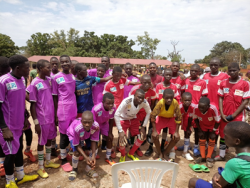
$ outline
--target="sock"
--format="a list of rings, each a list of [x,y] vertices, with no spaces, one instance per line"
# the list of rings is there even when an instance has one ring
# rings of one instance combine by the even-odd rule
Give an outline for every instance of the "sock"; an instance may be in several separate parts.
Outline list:
[[[167,140],[163,139],[162,138],[161,145],[161,150],[164,150],[165,141]]]
[[[226,148],[225,141],[222,137],[220,140],[220,148],[219,146],[220,152],[220,156],[224,158],[225,156]]]
[[[134,143],[135,137],[131,137],[130,140],[132,146]]]
[[[0,160],[0,164],[3,164],[5,160],[5,157],[1,157]]]
[[[52,139],[51,144],[51,148],[54,149],[55,149],[56,143],[56,139]]]
[[[138,139],[137,139],[134,144],[132,148],[130,149],[129,153],[130,155],[134,155],[135,151],[140,147],[143,142],[142,140]]]
[[[107,147],[106,154],[106,158],[109,159],[111,155],[111,149],[108,149]]]
[[[51,146],[45,146],[46,150],[46,163],[49,163],[51,159]]]
[[[217,143],[215,143],[214,150],[215,152],[217,149]]]
[[[60,149],[60,151],[61,159],[65,159],[67,155],[66,149]]]
[[[30,146],[26,146],[26,150],[24,151],[29,152],[30,150]]]
[[[183,152],[185,152],[185,154],[188,150],[190,142],[190,139],[188,138],[184,138],[184,148]]]
[[[214,148],[215,142],[215,140],[213,140],[209,139],[208,146],[207,158],[211,158]]]
[[[89,150],[89,156],[91,159],[92,155],[92,150]]]
[[[24,176],[24,171],[23,166],[19,167],[15,167],[17,178],[17,180],[22,180]]]
[[[37,151],[38,155],[38,167],[39,169],[43,169],[44,167],[44,151]]]
[[[95,154],[97,157],[98,151],[98,149],[97,148]]]
[[[198,149],[199,145],[196,145],[195,143],[194,148]]]
[[[79,157],[73,155],[72,158],[72,163],[73,169],[77,169],[79,160]]]
[[[202,159],[203,158],[205,158],[205,149],[206,145],[205,147],[206,143],[206,139],[199,139],[200,151]]]
[[[7,184],[11,183],[10,182],[10,181],[15,182],[14,175],[14,174],[10,175],[5,175]]]
[[[124,158],[125,154],[125,146],[120,146],[119,149],[120,153],[121,151],[121,156],[123,156]]]

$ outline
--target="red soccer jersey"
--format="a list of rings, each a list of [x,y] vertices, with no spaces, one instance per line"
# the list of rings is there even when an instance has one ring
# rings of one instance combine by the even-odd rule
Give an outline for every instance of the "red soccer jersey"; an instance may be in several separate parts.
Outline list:
[[[195,107],[194,109],[193,116],[194,121],[196,119],[200,120],[199,121],[200,126],[203,131],[207,129],[212,130],[214,127],[215,123],[220,123],[221,118],[218,112],[218,110],[215,105],[214,105],[210,103],[210,108],[208,110],[205,114],[202,114],[198,108],[199,107]]]
[[[182,116],[182,122],[181,126],[182,124],[182,128],[185,132],[188,125],[188,118],[191,117],[191,118],[193,117],[193,113],[194,107],[191,105],[189,106],[187,111],[186,112],[182,103],[179,104],[181,105],[179,105]]]
[[[174,97],[179,103],[180,101],[180,95],[177,88],[175,84],[171,83],[169,87],[165,87],[162,81],[161,83],[157,84],[156,88],[157,98],[159,100],[161,100],[162,99],[164,90],[169,88],[173,90],[174,92]]]
[[[129,80],[125,78],[121,78],[117,83],[115,83],[111,80],[110,80],[105,84],[103,94],[107,93],[108,92],[113,94],[115,99],[115,105],[117,109],[121,103],[123,99],[124,93],[124,85],[129,85],[130,83],[130,81]]]
[[[183,90],[185,90],[185,92],[190,92],[192,95],[192,102],[195,106],[196,105],[199,103],[199,99],[203,96],[205,96],[209,93],[208,92],[206,85],[206,82],[203,80],[198,78],[198,79],[194,81],[189,79],[186,79],[185,85],[185,89],[183,86],[182,89]]]
[[[210,73],[205,74],[203,78],[203,80],[205,80],[207,84],[208,93],[207,97],[209,98],[211,103],[213,103],[219,110],[219,97],[216,91],[218,91],[220,86],[220,83],[224,80],[229,78],[229,75],[225,73],[221,72],[220,71],[217,75],[213,75]]]
[[[177,88],[180,95],[181,95],[181,87],[185,86],[185,80],[181,80],[180,76],[176,76],[178,77],[172,77],[171,82],[171,83],[175,84]]]
[[[155,77],[151,77],[151,81],[153,84],[153,88],[155,89],[157,84],[161,82],[163,78],[163,77],[157,74]]]
[[[235,112],[242,103],[243,100],[246,99],[250,98],[249,83],[246,81],[242,79],[240,79],[237,83],[233,83],[229,81],[229,78],[221,82],[220,87],[218,91],[218,95],[222,97],[223,97],[223,112],[225,116],[231,115]],[[236,121],[244,121],[245,118],[243,112],[244,114],[244,110],[233,120]]]

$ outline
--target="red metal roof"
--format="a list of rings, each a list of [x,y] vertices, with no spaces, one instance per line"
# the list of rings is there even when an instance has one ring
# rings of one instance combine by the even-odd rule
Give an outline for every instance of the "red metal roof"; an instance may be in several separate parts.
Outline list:
[[[114,58],[110,58],[111,65],[112,64],[125,64],[128,62],[130,62],[132,64],[143,65],[147,65],[152,62],[154,62],[158,65],[170,65],[173,63],[167,60],[163,60],[145,59],[130,59]],[[71,60],[75,60],[82,63],[94,63],[98,64],[101,62],[101,58],[93,57],[71,57],[70,56]],[[41,59],[44,59],[49,61],[52,56],[32,56],[28,58],[30,62],[31,61],[36,62]],[[59,56],[55,56],[58,58],[59,58]]]

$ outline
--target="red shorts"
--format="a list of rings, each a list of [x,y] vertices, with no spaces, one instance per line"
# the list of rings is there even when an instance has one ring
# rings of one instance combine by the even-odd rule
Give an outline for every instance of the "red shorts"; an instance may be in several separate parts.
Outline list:
[[[221,120],[219,128],[219,134],[221,138],[224,138],[224,130],[225,126],[229,123],[224,121],[224,120]]]
[[[137,119],[138,117],[139,121],[143,122],[146,116],[146,112],[143,107],[137,114]]]
[[[137,118],[129,120],[124,120],[120,121],[122,127],[125,134],[127,131],[128,128],[130,132],[132,137],[135,136],[137,136],[140,132],[139,133],[140,121]]]
[[[182,122],[181,129],[185,131],[187,130],[188,122]],[[195,123],[194,120],[192,120],[190,130],[192,126],[194,126]],[[187,121],[188,121],[188,120],[187,119]]]
[[[169,129],[169,134],[174,134],[176,130],[176,124],[174,116],[173,118],[166,118],[158,116],[156,118],[156,129],[158,134],[160,134],[162,129],[168,127]]]

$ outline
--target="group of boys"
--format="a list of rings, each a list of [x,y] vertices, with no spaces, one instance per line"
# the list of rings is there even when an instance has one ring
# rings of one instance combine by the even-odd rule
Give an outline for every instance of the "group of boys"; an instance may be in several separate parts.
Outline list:
[[[175,161],[175,146],[180,139],[179,130],[180,125],[184,133],[184,146],[177,148],[183,151],[183,156],[188,160],[194,160],[192,156],[188,153],[191,133],[193,129],[195,135],[194,156],[200,156],[193,162],[197,163],[206,162],[208,167],[212,167],[214,160],[225,160],[226,147],[223,130],[229,121],[244,121],[244,110],[250,97],[249,84],[239,76],[239,64],[231,63],[228,67],[228,74],[219,72],[220,60],[213,57],[210,62],[211,73],[204,74],[203,80],[199,78],[200,68],[198,64],[191,65],[190,77],[186,78],[183,74],[179,72],[180,66],[179,62],[173,62],[170,68],[164,70],[163,76],[157,74],[157,67],[155,63],[149,63],[149,74],[139,77],[132,73],[133,65],[129,63],[125,64],[124,71],[119,66],[109,69],[110,61],[108,57],[101,58],[101,64],[95,69],[88,70],[85,64],[72,61],[69,56],[63,55],[58,59],[54,56],[49,61],[42,59],[37,62],[36,67],[38,74],[26,89],[24,78],[28,78],[29,70],[29,60],[19,54],[8,58],[0,57],[0,70],[1,74],[0,81],[0,139],[1,143],[0,152],[0,159],[3,164],[1,172],[5,169],[6,187],[11,188],[16,188],[18,184],[37,179],[37,175],[28,176],[24,174],[23,168],[22,139],[23,131],[29,124],[28,120],[29,114],[25,106],[25,99],[30,102],[30,111],[38,138],[37,152],[38,156],[38,174],[43,178],[49,177],[44,168],[57,168],[61,166],[64,171],[69,172],[69,180],[74,180],[77,176],[79,160],[85,159],[87,164],[85,169],[89,177],[97,177],[98,175],[94,168],[96,164],[98,142],[102,134],[102,149],[106,149],[106,162],[111,165],[115,163],[111,158],[117,157],[112,147],[113,137],[113,126],[117,127],[119,136],[117,150],[121,152],[120,162],[125,162],[126,148],[129,139],[131,146],[127,156],[133,160],[139,160],[135,153],[140,157],[143,155],[139,147],[147,140],[150,146],[144,155],[149,156],[153,153],[153,142],[160,160]],[[60,155],[61,165],[51,162],[51,149],[57,135],[57,125],[60,133]],[[220,134],[220,155],[213,159],[212,155],[216,147],[218,136]],[[67,149],[69,145],[74,155],[69,155]],[[166,141],[168,131],[171,136],[170,142]],[[17,180],[14,179],[14,164],[17,175]],[[159,136],[162,130],[162,139],[160,145]],[[44,144],[46,149],[46,155],[44,163]],[[60,64],[62,71],[57,70]],[[149,122],[148,132],[146,129]],[[67,161],[72,161],[72,165]]]

